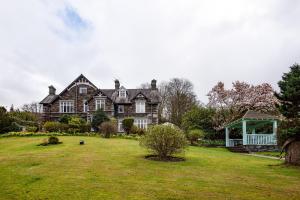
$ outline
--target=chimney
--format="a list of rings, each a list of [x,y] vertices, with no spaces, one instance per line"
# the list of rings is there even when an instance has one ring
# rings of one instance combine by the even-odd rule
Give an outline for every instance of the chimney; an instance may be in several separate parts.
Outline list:
[[[49,95],[55,95],[56,90],[52,85],[50,86],[49,87]]]
[[[157,81],[154,79],[151,81],[151,88],[152,90],[156,90],[157,89],[156,84]]]
[[[120,87],[120,83],[118,79],[116,79],[115,82],[115,88],[117,91]]]

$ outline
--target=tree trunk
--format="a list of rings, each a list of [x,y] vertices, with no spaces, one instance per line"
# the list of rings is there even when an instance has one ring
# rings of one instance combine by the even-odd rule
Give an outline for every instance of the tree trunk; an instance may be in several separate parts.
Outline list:
[[[290,143],[286,150],[285,161],[286,163],[296,165],[300,165],[300,141],[294,141]]]

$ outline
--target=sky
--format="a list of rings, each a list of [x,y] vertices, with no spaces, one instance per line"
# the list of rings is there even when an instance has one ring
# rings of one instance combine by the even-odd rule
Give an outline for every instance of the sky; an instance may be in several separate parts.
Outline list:
[[[233,81],[240,80],[252,84],[269,83],[278,91],[277,83],[284,72],[288,72],[291,65],[300,62],[300,0],[294,0],[152,0],[28,0],[24,1],[16,0],[0,0],[0,104],[9,107],[12,103],[16,108],[25,103],[41,101],[48,93],[48,86],[53,85],[60,92],[77,77],[82,73],[99,88],[114,88],[114,79],[119,79],[121,84],[128,88],[135,88],[146,82],[150,82],[153,78],[160,82],[169,80],[175,77],[189,79],[194,85],[194,91],[200,101],[207,103],[208,99],[206,95],[218,81],[224,82],[226,87],[230,88]]]

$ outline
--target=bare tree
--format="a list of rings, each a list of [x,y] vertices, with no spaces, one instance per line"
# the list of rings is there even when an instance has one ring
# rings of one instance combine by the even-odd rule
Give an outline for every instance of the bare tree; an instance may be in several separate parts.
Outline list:
[[[22,111],[34,113],[38,113],[42,112],[42,106],[37,102],[31,102],[33,103],[25,104],[21,107],[21,109]]]
[[[181,126],[182,118],[182,116],[196,104],[197,104],[196,96],[194,92],[193,91],[193,84],[188,80],[186,79],[174,78],[169,81],[170,82],[165,83],[161,83],[159,87],[159,90],[162,97],[162,102],[159,111],[161,117],[165,117],[167,119],[171,122],[179,126]]]

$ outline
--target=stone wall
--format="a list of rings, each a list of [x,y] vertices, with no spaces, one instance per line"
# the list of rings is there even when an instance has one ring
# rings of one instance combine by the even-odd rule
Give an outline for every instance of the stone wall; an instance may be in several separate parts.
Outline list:
[[[244,145],[244,146],[248,151],[253,152],[267,152],[276,151],[280,151],[280,148],[276,145]]]

